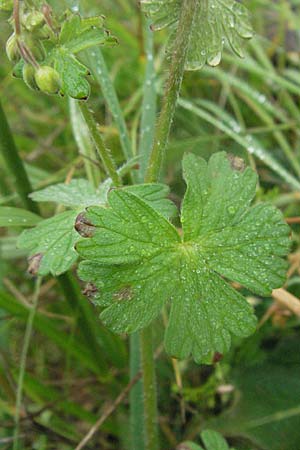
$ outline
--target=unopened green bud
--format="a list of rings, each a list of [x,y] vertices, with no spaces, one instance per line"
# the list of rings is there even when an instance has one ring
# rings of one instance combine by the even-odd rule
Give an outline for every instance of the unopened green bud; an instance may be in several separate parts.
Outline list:
[[[13,8],[13,0],[0,0],[0,11],[8,11],[8,12],[12,10]]]
[[[14,32],[9,38],[7,41],[6,46],[6,53],[9,60],[13,62],[17,62],[20,58],[20,56],[18,48],[17,38]]]
[[[37,11],[32,11],[24,16],[22,21],[25,28],[29,31],[33,31],[42,27],[45,22],[44,16],[41,12]]]
[[[35,75],[36,69],[30,64],[24,64],[22,73],[23,75],[23,79],[26,84],[30,89],[35,90],[39,90],[35,79]]]
[[[53,68],[49,66],[41,66],[36,70],[35,75],[35,80],[37,85],[39,89],[45,93],[50,94],[57,94],[61,87],[61,80],[58,72]]]

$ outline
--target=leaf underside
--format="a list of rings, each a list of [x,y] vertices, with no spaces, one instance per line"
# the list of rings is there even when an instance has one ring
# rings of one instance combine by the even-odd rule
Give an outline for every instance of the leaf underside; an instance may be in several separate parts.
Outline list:
[[[244,41],[253,37],[253,30],[251,25],[250,16],[247,8],[240,3],[234,0],[208,0],[202,1],[197,0],[199,5],[194,21],[193,27],[191,32],[186,65],[186,70],[197,70],[203,67],[206,63],[212,66],[217,66],[220,62],[225,41],[227,41],[233,50],[238,56],[243,57],[244,55],[243,49]],[[176,31],[182,5],[182,0],[141,0],[142,10],[153,19],[152,30],[159,30],[168,27],[171,31],[168,49],[168,53],[172,54]]]
[[[77,254],[74,249],[74,245],[78,241],[79,237],[74,228],[77,215],[87,207],[93,205],[97,205],[105,209],[107,205],[107,197],[112,183],[110,179],[106,180],[96,189],[86,179],[74,179],[68,184],[60,183],[32,193],[30,196],[34,201],[45,202],[53,202],[67,207],[74,208],[74,210],[65,212],[48,219],[43,220],[38,218],[40,222],[38,226],[30,230],[27,230],[22,233],[18,241],[18,247],[28,249],[35,262],[32,273],[42,275],[46,275],[50,273],[56,276],[70,269],[77,259]],[[175,216],[177,211],[176,207],[170,200],[166,198],[169,193],[168,186],[158,183],[148,183],[150,184],[135,185],[124,187],[124,191],[131,192],[138,196],[153,208],[167,218]],[[36,224],[34,223],[28,223],[28,227]],[[24,226],[23,220],[21,225]]]
[[[251,307],[240,293],[231,287],[227,280],[238,282],[259,295],[269,295],[272,289],[281,286],[285,280],[286,262],[281,258],[287,253],[289,246],[289,227],[283,222],[281,213],[275,208],[267,204],[251,205],[256,190],[257,175],[248,167],[243,173],[233,169],[225,153],[219,153],[212,156],[208,163],[192,154],[185,155],[183,168],[187,189],[181,211],[182,235],[158,212],[132,192],[120,189],[111,191],[108,197],[109,208],[89,207],[85,217],[94,227],[93,236],[79,241],[76,248],[83,260],[79,268],[79,276],[85,281],[95,284],[94,302],[103,308],[101,318],[108,327],[118,333],[131,333],[149,325],[159,314],[164,305],[170,304],[169,322],[165,335],[165,348],[172,357],[185,358],[192,355],[196,362],[210,362],[215,352],[224,353],[229,349],[232,335],[247,336],[255,330],[256,320]]]
[[[80,210],[93,205],[102,206],[106,206],[108,194],[113,185],[110,179],[105,180],[98,188],[93,187],[90,182],[84,179],[72,179],[69,184],[61,183],[55,184],[38,191],[33,192],[30,196],[34,201],[41,202],[53,202],[68,207],[75,208]],[[173,217],[177,211],[176,207],[167,197],[169,193],[169,187],[160,183],[147,183],[149,184],[134,185],[123,187],[124,190],[134,193],[167,218]]]

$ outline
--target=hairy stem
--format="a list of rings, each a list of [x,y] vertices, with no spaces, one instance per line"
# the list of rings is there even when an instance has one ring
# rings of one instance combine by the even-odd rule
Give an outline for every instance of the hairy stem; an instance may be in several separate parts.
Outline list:
[[[4,111],[0,102],[0,152],[2,155],[8,170],[13,178],[17,191],[24,205],[27,209],[35,213],[39,213],[39,208],[28,196],[33,190],[22,161],[19,155]]]
[[[168,80],[164,94],[162,108],[157,124],[153,147],[151,153],[148,167],[145,178],[147,182],[153,182],[158,179],[163,163],[171,126],[175,112],[176,104],[178,99],[183,77],[189,42],[190,35],[196,10],[199,6],[199,0],[183,0],[181,13],[176,36]]]
[[[142,182],[147,166],[154,136],[156,113],[156,94],[154,84],[155,75],[153,46],[153,34],[150,29],[150,20],[141,16],[143,26],[144,48],[144,55],[146,59],[143,93],[142,113],[140,127],[139,151],[140,159],[139,181]],[[142,380],[139,380],[132,389],[130,395],[130,432],[131,430],[130,442],[131,450],[145,450],[143,395],[143,387]],[[140,370],[141,359],[140,350],[140,338],[138,333],[134,333],[130,338],[130,378],[133,379]]]
[[[114,161],[110,152],[106,147],[104,142],[97,128],[96,122],[93,116],[89,110],[86,104],[87,103],[79,102],[81,112],[86,123],[94,143],[99,156],[104,166],[105,170],[108,175],[112,180],[115,186],[120,186],[122,183],[121,179],[117,171]]]
[[[143,389],[142,380],[138,380],[136,384],[132,388],[130,392],[130,450],[144,450],[145,448],[144,444],[143,415]],[[135,333],[130,336],[130,380],[133,380],[140,371],[140,341],[138,333]]]
[[[144,39],[144,50],[146,61],[144,86],[143,87],[143,98],[141,120],[140,126],[139,147],[140,163],[139,178],[141,182],[144,179],[153,143],[154,138],[156,115],[156,108],[157,96],[155,86],[155,78],[154,53],[154,44],[153,33],[150,28],[151,23],[149,19],[144,19],[143,23]]]
[[[34,294],[33,299],[32,306],[30,310],[27,322],[22,351],[21,355],[20,368],[18,380],[17,393],[16,397],[15,420],[15,425],[13,445],[13,450],[19,450],[19,439],[20,417],[20,413],[22,404],[23,388],[26,365],[27,356],[29,348],[31,338],[34,319],[37,308],[40,289],[42,277],[38,277],[36,281]]]
[[[172,59],[161,112],[156,128],[153,147],[151,152],[148,166],[145,177],[145,182],[156,182],[159,178],[160,173],[163,163],[171,126],[182,82],[189,43],[190,34],[192,27],[196,10],[199,6],[198,0],[183,0],[179,23],[177,31]],[[145,446],[146,450],[159,450],[157,399],[155,369],[153,354],[152,329],[151,326],[141,332],[140,340],[141,344],[141,355],[143,378],[144,400],[144,418]]]
[[[20,17],[20,4],[19,0],[14,0],[13,16],[14,26],[16,36],[18,36],[21,34]]]
[[[145,444],[145,450],[159,450],[158,425],[157,396],[156,387],[155,364],[153,354],[153,349],[152,328],[151,326],[141,331],[140,336],[140,340],[141,358],[143,378],[144,412],[144,422]]]

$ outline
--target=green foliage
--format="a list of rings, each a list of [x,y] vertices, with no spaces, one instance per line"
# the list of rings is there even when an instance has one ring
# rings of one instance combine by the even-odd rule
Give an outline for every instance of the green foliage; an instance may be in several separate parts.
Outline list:
[[[226,39],[229,43],[233,51],[240,57],[244,57],[243,46],[243,40],[250,39],[253,35],[253,31],[250,20],[249,13],[246,7],[234,0],[208,0],[202,1],[196,0],[199,4],[197,13],[194,22],[191,34],[186,65],[186,70],[196,70],[202,68],[206,63],[212,66],[218,65],[222,56],[223,46]],[[168,53],[172,54],[174,47],[174,40],[182,4],[182,0],[141,0],[142,7],[145,13],[151,17],[153,21],[152,30],[160,30],[167,27],[171,28]]]
[[[52,185],[44,189],[33,192],[30,196],[35,202],[54,202],[69,207],[83,209],[88,206],[100,204],[105,204],[109,185],[102,185],[102,188],[96,189],[85,179],[72,179],[69,184],[61,183]]]
[[[54,202],[69,207],[75,208],[81,210],[89,206],[96,205],[106,206],[107,202],[107,196],[112,186],[112,182],[109,178],[96,189],[86,179],[74,179],[68,184],[61,183],[52,185],[42,190],[34,192],[30,196],[34,201],[41,202]],[[165,185],[157,183],[147,184],[127,186],[122,189],[134,193],[143,199],[147,203],[166,217],[173,217],[176,213],[176,207],[171,201],[166,198],[169,193],[169,188]]]
[[[229,447],[227,443],[221,434],[215,431],[211,430],[205,430],[201,433],[201,437],[203,442],[205,446],[205,450],[234,450],[233,448],[229,449]],[[188,441],[188,442],[183,443],[179,448],[179,450],[203,450],[203,447],[202,447],[197,444]]]
[[[2,206],[0,208],[0,227],[30,227],[38,224],[42,219],[42,218],[35,214],[29,211],[18,208]]]
[[[174,217],[177,213],[177,209],[175,205],[171,201],[166,198],[169,193],[169,187],[163,184],[157,183],[150,183],[148,184],[134,185],[123,188],[123,190],[128,192],[134,194],[139,197],[147,204],[166,218]]]
[[[231,335],[246,336],[254,331],[256,322],[251,308],[242,296],[227,283],[223,277],[240,283],[260,295],[269,295],[273,288],[281,286],[285,278],[286,263],[282,259],[289,247],[289,228],[283,221],[279,211],[267,204],[260,204],[250,208],[255,193],[257,178],[255,173],[249,168],[242,172],[234,169],[225,153],[219,153],[212,156],[208,164],[202,159],[190,154],[184,157],[183,167],[187,188],[181,211],[182,238],[170,222],[134,194],[123,190],[113,190],[108,197],[109,209],[90,207],[85,218],[92,236],[79,242],[76,248],[85,261],[80,264],[79,275],[83,280],[94,283],[99,291],[94,298],[95,302],[106,309],[100,315],[105,324],[115,332],[132,332],[147,326],[156,317],[167,302],[171,300],[171,312],[165,336],[165,346],[168,353],[176,358],[186,358],[191,354],[196,362],[210,362],[215,352],[224,353],[230,347]]]
[[[204,444],[205,444],[206,450],[229,450],[229,447],[222,435],[215,431],[211,430],[205,430],[201,433],[201,437]]]
[[[29,271],[34,274],[46,275],[50,273],[54,276],[61,274],[69,269],[77,259],[77,255],[74,249],[74,245],[78,239],[78,235],[74,228],[75,221],[78,211],[67,211],[44,220],[33,229],[24,231],[21,235],[18,241],[19,248],[30,250],[31,263],[30,261]]]
[[[86,78],[90,70],[80,62],[77,57],[78,53],[89,48],[107,43],[114,44],[117,40],[110,36],[108,31],[104,27],[103,17],[99,16],[83,19],[78,15],[67,11],[63,17],[55,16],[51,8],[46,3],[41,7],[41,11],[25,4],[20,8],[20,36],[13,33],[7,42],[6,48],[9,59],[17,63],[13,71],[14,75],[24,79],[25,83],[32,89],[41,91],[49,95],[54,94],[67,95],[74,98],[83,100],[87,99],[90,93],[90,85]],[[29,76],[29,69],[23,70],[23,65],[33,67]]]
[[[88,48],[106,43],[116,43],[115,39],[111,37],[103,26],[103,20],[102,16],[85,19],[81,19],[80,16],[71,14],[63,24],[58,40],[53,47],[49,49],[46,63],[51,62],[60,75],[62,82],[62,93],[78,99],[84,99],[88,98],[90,90],[89,84],[85,78],[90,72],[83,64],[79,62],[75,55],[79,52]]]
[[[74,449],[102,415],[98,405],[118,405],[86,445],[105,449],[140,450],[146,448],[141,401],[150,398],[156,383],[148,377],[156,366],[159,377],[159,416],[162,417],[159,449],[197,450],[225,448],[224,440],[216,432],[196,436],[195,442],[180,443],[204,427],[231,437],[238,449],[299,450],[300,413],[295,392],[299,392],[299,319],[291,310],[279,308],[272,298],[262,299],[263,291],[283,280],[277,252],[284,252],[278,224],[270,225],[275,213],[269,205],[261,206],[268,218],[253,222],[253,229],[274,238],[268,250],[266,240],[252,242],[245,223],[249,211],[259,212],[260,206],[246,206],[245,192],[240,185],[231,196],[231,177],[226,178],[210,202],[210,192],[216,181],[197,158],[185,159],[185,177],[190,185],[182,208],[183,236],[178,216],[173,223],[180,228],[172,234],[176,240],[173,260],[166,260],[167,247],[162,247],[147,261],[158,268],[156,273],[149,273],[145,253],[134,262],[108,265],[99,256],[107,230],[97,228],[82,213],[83,209],[110,211],[122,232],[138,230],[138,242],[113,245],[117,256],[125,256],[135,244],[138,254],[140,241],[148,233],[148,221],[133,219],[137,198],[153,219],[157,238],[150,248],[154,250],[166,238],[160,221],[178,214],[174,205],[166,199],[168,188],[162,184],[113,190],[110,179],[98,186],[106,170],[98,156],[80,108],[84,103],[71,100],[70,117],[66,116],[68,102],[31,92],[38,88],[35,76],[38,68],[47,66],[65,76],[69,93],[81,99],[89,94],[89,68],[92,74],[94,91],[90,106],[104,126],[96,127],[116,160],[114,166],[126,163],[118,172],[124,183],[143,181],[154,139],[156,94],[168,104],[169,98],[165,92],[166,64],[162,63],[165,35],[171,34],[166,56],[171,54],[181,4],[208,6],[214,4],[209,0],[179,0],[167,11],[168,1],[152,1],[152,18],[165,8],[167,21],[176,15],[175,21],[158,36],[150,30],[150,17],[142,40],[142,24],[134,1],[120,0],[49,2],[38,0],[20,0],[21,35],[17,43],[15,33],[6,48],[15,65],[14,74],[26,83],[7,78],[10,63],[4,55],[9,25],[4,22],[12,12],[13,0],[0,0],[1,98],[19,151],[19,163],[10,138],[5,140],[5,121],[0,120],[0,152],[9,156],[0,160],[0,225],[4,226],[0,238],[0,351],[6,359],[0,358],[0,441],[9,447],[70,450]],[[178,205],[182,196],[182,182],[179,169],[182,156],[187,150],[207,159],[221,149],[228,148],[235,155],[247,159],[259,176],[259,188],[265,195],[256,195],[255,204],[266,201],[281,208],[287,221],[291,218],[292,245],[289,256],[290,268],[282,294],[289,292],[299,298],[300,282],[297,267],[299,248],[299,154],[298,150],[299,98],[299,54],[296,41],[300,2],[253,1],[236,1],[237,9],[242,3],[252,11],[257,38],[247,45],[247,56],[243,61],[224,49],[221,66],[202,69],[201,78],[194,74],[186,76],[172,127],[162,178],[172,187],[172,197]],[[200,305],[210,307],[196,331],[205,346],[205,338],[217,323],[216,340],[222,329],[227,341],[228,315],[239,325],[230,308],[237,296],[228,283],[239,275],[241,285],[262,284],[252,295],[246,288],[233,284],[254,306],[260,325],[252,339],[234,339],[232,351],[212,368],[197,367],[191,359],[178,364],[163,353],[149,366],[152,356],[150,329],[154,336],[153,349],[161,349],[164,331],[161,319],[140,334],[149,339],[141,353],[138,332],[129,339],[112,334],[98,319],[97,308],[80,295],[81,285],[67,273],[54,280],[48,276],[43,280],[39,304],[33,326],[32,344],[25,363],[22,357],[21,368],[27,367],[24,383],[18,382],[25,326],[32,312],[32,278],[24,273],[24,257],[35,254],[48,236],[52,243],[60,227],[60,215],[65,207],[72,217],[68,225],[71,236],[75,225],[87,234],[97,234],[97,260],[86,278],[98,286],[88,283],[85,289],[100,306],[99,313],[119,303],[137,302],[135,310],[119,306],[120,317],[106,319],[118,324],[122,319],[132,323],[147,314],[157,296],[167,297],[165,276],[178,298],[166,303],[162,314],[168,323],[169,307],[185,306],[187,319],[176,328],[175,339],[183,341],[187,333],[194,334],[196,313],[189,295],[204,280],[187,257],[187,270],[178,270],[184,259],[178,249],[198,245],[199,255],[209,267],[206,285],[210,296]],[[111,51],[97,44],[86,52],[72,53],[76,46],[68,48],[68,40],[80,33],[81,25],[69,33],[68,26],[78,21],[79,14],[64,13],[67,2],[74,12],[79,4],[83,17],[104,12],[120,44]],[[213,45],[218,26],[202,23],[193,33],[195,45],[190,68],[219,62],[223,45]],[[130,436],[129,406],[126,400],[118,404],[114,400],[128,391],[127,348],[135,362],[130,379],[141,369],[146,376],[145,395],[131,388],[130,408],[136,419]],[[48,273],[55,273],[58,263],[73,252],[74,243],[70,239],[65,254],[53,244],[54,258],[50,258],[45,248],[30,260],[30,272],[39,271],[41,260],[48,259]],[[57,220],[43,234],[39,228],[45,221],[11,206],[35,207],[27,193],[33,192],[30,182],[38,190],[31,195],[36,202],[45,202],[37,213],[50,219],[55,211]],[[26,235],[36,248],[16,249],[17,235],[22,227],[39,225]],[[89,20],[89,33],[100,36],[104,28],[102,16]],[[224,213],[242,209],[246,209],[231,227],[223,223]],[[134,207],[108,205],[120,192],[122,198],[134,200]],[[147,268],[150,277],[130,284],[131,269],[141,275]],[[287,336],[292,336],[274,361],[270,357]],[[246,306],[253,329],[254,321],[251,309],[238,293],[237,303]],[[16,388],[24,392],[22,405],[15,407]],[[21,415],[19,440],[13,430],[17,415]],[[237,232],[244,241],[234,250],[231,244]],[[217,300],[221,283],[230,297],[228,308],[224,294]],[[155,425],[154,409],[145,408],[148,421]],[[132,291],[142,292],[144,303],[138,303],[138,296],[130,300]],[[18,44],[32,53],[20,59]],[[244,183],[255,185],[254,175],[247,174]],[[60,183],[74,172],[75,179],[68,185]],[[62,88],[63,79],[60,75],[52,91]],[[23,159],[30,184],[20,170]],[[65,22],[69,22],[63,39],[58,41]],[[221,0],[215,3],[224,7],[235,2]],[[218,9],[211,22],[222,19]],[[225,28],[221,23],[221,35],[228,41]],[[205,208],[199,207],[199,198],[205,198]],[[275,269],[271,279],[271,263],[264,264],[272,259]],[[184,410],[188,412],[186,422],[182,422]],[[197,220],[204,210],[205,221]],[[159,38],[152,50],[152,38]],[[140,352],[147,364],[139,362]]]
[[[85,179],[74,179],[68,184],[60,183],[35,192],[30,195],[33,200],[43,202],[53,202],[76,209],[58,214],[48,219],[43,220],[35,229],[23,231],[18,241],[18,248],[30,250],[30,260],[29,271],[34,274],[45,275],[50,273],[55,276],[59,275],[71,268],[78,256],[73,248],[79,237],[75,230],[75,220],[81,210],[92,205],[98,205],[104,208],[107,203],[107,196],[111,186],[111,179],[107,180],[96,189]],[[171,201],[165,198],[169,192],[169,188],[162,184],[151,184],[125,186],[124,191],[131,192],[140,197],[147,204],[166,217],[171,217],[175,215],[176,207]],[[4,221],[9,222],[10,218]],[[31,222],[31,226],[36,224]]]

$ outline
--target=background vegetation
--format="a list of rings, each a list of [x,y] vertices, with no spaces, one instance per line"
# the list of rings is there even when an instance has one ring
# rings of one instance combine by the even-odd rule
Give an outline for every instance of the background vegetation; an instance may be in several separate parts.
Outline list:
[[[252,11],[256,37],[247,45],[245,58],[241,60],[227,50],[219,68],[205,68],[199,72],[185,74],[181,98],[173,126],[164,176],[172,191],[171,198],[178,206],[184,190],[180,164],[184,151],[191,151],[206,158],[213,153],[223,149],[242,158],[259,172],[260,184],[256,198],[266,200],[281,208],[292,229],[292,241],[287,282],[283,289],[274,291],[272,298],[249,297],[259,318],[258,332],[248,340],[235,341],[230,353],[212,367],[198,366],[190,361],[174,362],[161,349],[163,320],[155,325],[161,435],[164,449],[176,449],[185,439],[200,442],[199,432],[208,427],[220,431],[236,449],[300,450],[300,358],[299,345],[300,319],[300,260],[299,241],[300,219],[300,3],[296,0],[248,0],[247,5]],[[43,278],[39,296],[38,309],[33,325],[24,381],[24,396],[20,409],[20,430],[23,449],[73,449],[102,415],[103,422],[85,449],[130,449],[128,403],[128,338],[113,335],[103,328],[94,309],[82,295],[75,271],[73,275]],[[6,57],[4,47],[10,31],[6,23],[7,17],[3,12],[0,16],[0,86],[1,100],[34,189],[85,175],[85,157],[77,147],[72,130],[68,100],[50,97],[30,91],[22,81],[11,78],[11,67]],[[35,282],[27,272],[26,254],[15,247],[19,229],[0,228],[0,448],[12,449],[17,386],[26,325],[34,300]],[[146,60],[144,52],[142,17],[136,0],[89,0],[81,4],[90,15],[102,13],[107,16],[107,26],[119,40],[119,46],[103,50],[126,120],[133,149],[137,152],[139,142],[142,92]],[[117,128],[95,77],[92,81],[91,103],[108,146],[121,164],[122,156]],[[0,205],[21,206],[13,181],[0,158]],[[158,101],[165,76],[164,37],[163,32],[155,35],[155,60]],[[54,208],[43,203],[40,210],[45,218],[54,214]],[[54,7],[64,9],[67,4],[51,1]],[[104,417],[110,407],[112,413]]]

